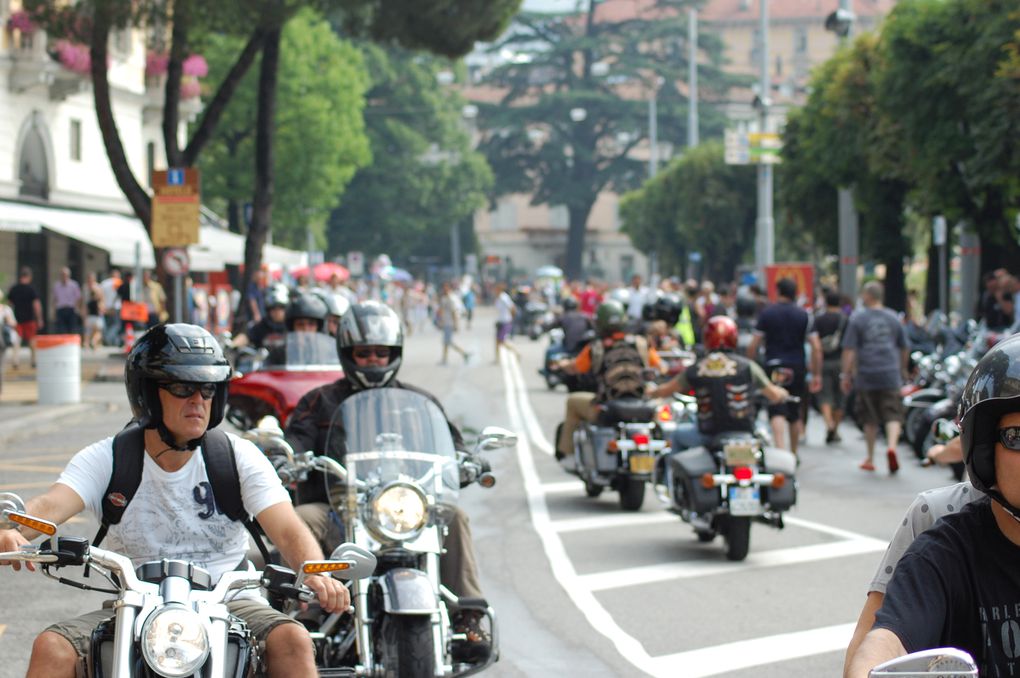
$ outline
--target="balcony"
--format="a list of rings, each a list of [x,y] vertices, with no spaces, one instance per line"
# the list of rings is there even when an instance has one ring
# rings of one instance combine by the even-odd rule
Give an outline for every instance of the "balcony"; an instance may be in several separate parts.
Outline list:
[[[7,32],[7,54],[9,66],[9,90],[15,94],[23,94],[38,89],[46,89],[50,101],[61,101],[70,96],[87,90],[90,84],[87,74],[75,72],[55,61],[47,49],[47,39],[44,32],[36,31],[30,34],[14,30]]]

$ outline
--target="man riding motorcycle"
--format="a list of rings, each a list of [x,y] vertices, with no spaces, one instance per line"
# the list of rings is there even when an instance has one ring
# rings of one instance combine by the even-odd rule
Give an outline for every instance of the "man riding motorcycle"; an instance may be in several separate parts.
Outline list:
[[[645,394],[649,397],[663,397],[678,391],[693,389],[698,402],[698,432],[705,439],[720,433],[736,431],[753,432],[757,408],[749,396],[756,386],[771,402],[782,402],[790,395],[784,388],[774,385],[758,364],[736,353],[738,330],[736,323],[728,316],[713,316],[706,322],[703,334],[703,342],[709,353],[672,379],[656,387],[649,388]]]
[[[590,318],[578,310],[578,302],[574,297],[568,296],[562,302],[563,312],[552,322],[543,329],[547,331],[557,328],[563,329],[563,338],[562,345],[564,351],[570,354],[575,354],[580,351],[588,333],[594,328]]]
[[[187,324],[158,325],[138,339],[127,359],[124,380],[136,427],[140,428],[138,455],[144,455],[136,492],[127,498],[113,495],[108,486],[114,476],[114,438],[106,438],[76,453],[50,490],[26,502],[31,514],[60,524],[87,508],[103,519],[105,501],[127,505],[119,521],[105,526],[113,549],[133,559],[135,565],[161,557],[191,561],[209,570],[213,582],[244,562],[249,536],[245,526],[217,510],[202,448],[208,433],[222,421],[231,369],[216,340],[203,328]],[[243,504],[291,565],[298,566],[304,561],[323,559],[322,551],[293,508],[268,459],[249,442],[226,433],[232,448]],[[309,676],[316,672],[310,637],[301,625],[269,607],[262,599],[241,596],[228,604],[231,613],[242,619],[265,647],[269,676]],[[28,677],[83,676],[92,632],[100,623],[115,616],[113,609],[103,609],[52,625],[38,636],[33,646]],[[332,578],[315,575],[304,582],[316,592],[323,608],[340,612],[350,606],[347,587]],[[14,529],[0,531],[0,552],[10,552],[27,543],[26,535]]]
[[[403,337],[402,323],[394,311],[381,302],[367,301],[352,305],[342,317],[337,338],[338,351],[345,378],[310,391],[299,402],[287,423],[286,437],[295,450],[326,454],[342,463],[345,455],[345,440],[340,423],[332,418],[340,403],[363,389],[378,388],[408,389],[422,394],[439,404],[435,397],[424,390],[395,380],[402,361]],[[473,546],[467,516],[457,507],[444,546],[447,551],[440,561],[440,579],[457,597],[482,598]],[[298,488],[298,512],[320,541],[332,547],[341,541],[338,521],[332,516],[322,475],[314,471]],[[459,658],[470,661],[485,659],[491,650],[491,640],[480,626],[481,614],[473,611],[462,611],[458,619],[453,620],[455,632],[465,634],[468,642],[455,649]],[[465,451],[461,432],[450,422],[450,431],[458,450]]]
[[[312,292],[324,302],[327,308],[327,313],[325,321],[325,331],[331,336],[336,337],[339,329],[340,319],[350,307],[351,303],[349,299],[341,293],[318,288]]]
[[[286,310],[289,304],[289,293],[284,285],[274,285],[268,292],[265,299],[266,309],[266,315],[247,330],[247,342],[255,348],[263,348],[281,342],[287,330],[285,323],[286,317]],[[239,346],[244,342],[237,342]]]
[[[629,397],[641,397],[644,383],[642,372],[647,367],[658,369],[662,366],[660,358],[644,337],[626,334],[628,319],[624,304],[614,299],[602,303],[596,310],[595,322],[597,338],[584,347],[575,359],[561,361],[560,368],[569,373],[594,373],[597,386],[596,393],[579,391],[568,395],[564,421],[557,441],[556,456],[557,460],[572,459],[573,435],[582,421],[594,422],[598,413],[595,406],[615,399]]]

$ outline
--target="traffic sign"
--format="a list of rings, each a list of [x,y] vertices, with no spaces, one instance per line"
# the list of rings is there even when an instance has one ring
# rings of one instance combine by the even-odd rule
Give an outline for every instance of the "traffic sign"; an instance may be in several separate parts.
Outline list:
[[[750,150],[751,162],[761,164],[779,164],[781,161],[780,155],[782,144],[779,133],[751,133],[748,136]]]
[[[152,186],[153,190],[151,223],[152,243],[155,248],[178,247],[199,243],[200,203],[199,170],[194,168],[172,168],[165,171],[154,171],[152,175]]]
[[[358,251],[350,251],[347,255],[347,267],[351,276],[360,277],[364,275],[364,257],[362,252]]]
[[[745,165],[750,164],[751,160],[750,150],[748,136],[746,133],[736,130],[725,130],[724,137],[724,155],[725,163],[731,165]]]
[[[163,251],[162,260],[163,268],[170,276],[184,276],[188,274],[190,265],[189,256],[187,250],[183,248],[168,248]]]

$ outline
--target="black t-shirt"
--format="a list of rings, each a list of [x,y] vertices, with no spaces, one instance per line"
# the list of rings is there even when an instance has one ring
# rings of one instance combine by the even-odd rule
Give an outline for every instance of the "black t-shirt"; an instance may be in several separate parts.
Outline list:
[[[34,302],[39,299],[38,295],[34,288],[30,285],[22,283],[17,283],[8,291],[8,298],[12,306],[16,321],[19,323],[28,322],[36,320],[34,308]]]
[[[819,314],[814,317],[813,325],[819,336],[822,341],[823,350],[826,344],[825,338],[828,337],[845,328],[847,321],[847,317],[842,313],[838,311],[826,311]],[[842,350],[838,347],[831,351],[824,351],[823,356],[825,360],[832,360],[839,357]],[[839,336],[840,343],[843,336]]]
[[[807,336],[813,332],[812,319],[805,310],[790,302],[780,302],[766,307],[759,316],[755,329],[764,334],[765,356],[766,361],[776,360],[787,366],[804,367],[806,363],[804,344]]]
[[[996,525],[989,498],[985,497],[965,506],[958,513],[946,516],[918,537],[897,564],[874,626],[887,629],[896,634],[908,652],[946,646],[957,647],[970,653],[979,664],[981,678],[995,678],[1020,675],[1020,553],[1020,547],[1008,540]]]

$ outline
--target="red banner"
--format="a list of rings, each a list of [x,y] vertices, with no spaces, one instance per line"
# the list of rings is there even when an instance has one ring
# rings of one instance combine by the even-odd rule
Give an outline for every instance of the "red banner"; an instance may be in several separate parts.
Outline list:
[[[808,309],[812,308],[814,293],[814,268],[812,264],[804,263],[781,263],[765,266],[765,272],[768,300],[774,304],[778,298],[776,283],[783,278],[790,278],[797,284],[797,295],[796,302]]]

